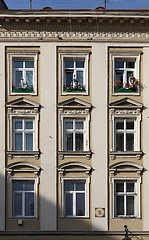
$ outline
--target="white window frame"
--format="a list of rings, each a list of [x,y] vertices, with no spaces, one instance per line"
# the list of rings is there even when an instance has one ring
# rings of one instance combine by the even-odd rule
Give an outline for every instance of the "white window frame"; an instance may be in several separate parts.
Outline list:
[[[134,147],[134,151],[131,152],[140,151],[141,151],[141,132],[140,134],[141,130],[141,114],[140,112],[135,114],[131,114],[131,110],[130,109],[130,114],[125,114],[125,116],[122,114],[111,114],[111,152],[116,152],[116,148],[115,143],[116,143],[115,138],[116,137],[115,130],[115,121],[119,119],[134,119],[135,123],[135,137],[134,135],[135,140]],[[128,111],[129,113],[129,110]]]
[[[38,59],[39,51],[37,50],[7,50],[8,57],[9,71],[9,95],[37,95],[37,85],[38,67]],[[18,61],[20,60],[21,61],[33,60],[34,62],[33,80],[33,92],[13,92],[14,74],[14,62],[15,60]]]
[[[61,217],[64,218],[89,218],[89,188],[90,178],[89,176],[83,177],[79,176],[77,177],[61,177],[60,181],[61,185]],[[64,185],[65,181],[69,181],[78,182],[84,181],[85,183],[85,216],[75,216],[77,215],[69,216],[65,216],[65,196]]]
[[[8,177],[8,183],[7,181],[9,188],[9,218],[26,218],[28,219],[33,218],[37,218],[38,216],[38,191],[39,177]],[[34,216],[26,216],[22,215],[20,216],[14,216],[13,211],[13,181],[34,181]]]
[[[63,51],[59,50],[60,56],[60,74],[61,82],[60,80],[61,86],[61,95],[88,95],[89,91],[89,61],[90,51],[88,50],[72,50],[68,51],[64,50]],[[72,92],[68,92],[64,91],[65,78],[65,63],[66,59],[68,61],[70,60],[75,61],[84,60],[84,80],[85,92],[78,92],[80,91]]]
[[[112,78],[111,83],[111,91],[112,95],[140,95],[140,88],[138,85],[138,91],[134,92],[116,92],[114,91],[115,77],[115,63],[116,59],[118,59],[122,61],[126,61],[130,60],[131,61],[135,60],[135,67],[134,72],[134,76],[140,83],[140,79],[141,73],[140,74],[141,68],[141,63],[140,65],[141,57],[141,51],[132,51],[134,50],[127,51],[121,50],[123,51],[112,51],[110,52],[111,56],[110,61],[111,59],[111,74]],[[126,69],[124,69],[125,71],[126,73]],[[126,76],[123,77],[126,78]],[[125,78],[124,81],[125,83]],[[124,75],[126,75],[125,73]],[[131,71],[131,68],[130,69]]]
[[[86,140],[85,136],[86,134],[86,123],[85,119],[81,119],[75,118],[71,119],[69,118],[65,118],[64,121],[64,147],[65,151],[68,151],[66,145],[66,139],[67,141],[66,137],[67,133],[72,133],[73,135],[73,150],[71,151],[77,151],[75,150],[76,148],[75,144],[76,142],[76,134],[78,133],[82,133],[83,135],[83,150],[84,152],[84,148]],[[75,126],[76,120],[81,122],[82,120],[84,128],[82,129],[75,129]],[[68,121],[66,122],[72,121],[73,123],[73,129],[67,129],[66,131],[65,126],[65,122]]]
[[[17,151],[15,148],[15,133],[22,133],[22,141],[23,139],[22,145],[23,149],[18,151],[33,151],[35,150],[35,139],[34,141],[35,135],[35,119],[33,118],[13,118],[13,151]],[[33,150],[26,150],[25,143],[26,137],[26,133],[32,133],[33,135]],[[22,125],[23,127],[24,128],[20,129],[15,130],[15,122],[18,121],[20,120],[22,121]],[[33,122],[33,129],[27,129],[26,131],[25,127],[25,123],[31,121]]]
[[[67,150],[65,150],[65,137],[64,122],[66,118],[67,120],[71,119],[84,120],[84,148],[83,152],[85,151],[89,151],[89,125],[90,119],[90,115],[89,112],[86,116],[86,114],[81,114],[83,115],[76,114],[75,116],[70,114],[68,117],[67,113],[65,116],[65,114],[61,114],[60,117],[60,126],[61,130],[60,139],[60,151],[66,151],[67,153]],[[76,152],[75,150],[74,152]]]
[[[136,119],[134,118],[115,118],[115,127],[114,131],[115,135],[114,144],[115,149],[113,150],[117,151],[116,148],[116,137],[117,133],[123,133],[124,135],[124,150],[122,151],[126,152],[126,143],[127,145],[126,138],[126,134],[129,133],[133,133],[134,135],[134,149],[131,151],[137,151],[137,147],[136,142],[137,138],[136,134],[137,130],[136,125]],[[133,120],[134,122],[134,127],[133,131],[132,129],[126,129],[126,123],[127,119],[128,121],[132,121]],[[122,130],[123,129],[118,129],[117,131],[116,127],[116,123],[118,122],[122,122],[123,119],[124,125],[124,129]]]
[[[141,175],[134,177],[115,177],[113,176],[109,179],[111,179],[111,210],[112,218],[141,218]],[[135,197],[135,207],[134,205],[135,214],[133,215],[116,215],[116,203],[115,186],[115,182],[125,182],[131,181],[129,182],[135,182],[135,192],[136,190]]]

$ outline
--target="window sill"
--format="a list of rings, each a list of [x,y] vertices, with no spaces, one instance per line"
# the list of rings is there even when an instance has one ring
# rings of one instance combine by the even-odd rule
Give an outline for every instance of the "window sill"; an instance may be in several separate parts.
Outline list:
[[[137,93],[137,90],[133,88],[131,90],[130,88],[128,89],[120,88],[122,89],[115,89],[115,93],[120,92],[130,92]]]
[[[28,93],[33,92],[33,89],[26,89],[20,88],[16,89],[18,88],[15,89],[14,87],[13,91],[14,93],[18,92],[21,93],[19,92],[24,93],[28,92],[26,93],[30,92]]]
[[[39,150],[37,151],[7,151],[6,153],[9,159],[13,159],[13,157],[35,157],[35,160],[38,160],[39,159],[40,151]]]
[[[127,152],[129,151],[123,152],[118,151],[120,152],[116,151],[118,152],[115,151],[110,151],[110,153],[109,153],[111,157],[112,161],[113,160],[117,157],[136,157],[139,161],[141,159],[143,152],[141,151],[133,151]]]
[[[116,216],[114,217],[111,218],[118,220],[116,219],[141,219],[139,217],[135,216]]]
[[[65,219],[71,220],[69,219],[76,220],[85,219],[89,219],[89,216],[65,216],[60,218]]]
[[[78,157],[78,158],[81,157],[86,157],[87,160],[90,160],[91,156],[91,151],[76,152],[74,151],[58,151],[58,154],[60,158],[60,160],[62,160],[66,157],[71,157],[69,158]]]

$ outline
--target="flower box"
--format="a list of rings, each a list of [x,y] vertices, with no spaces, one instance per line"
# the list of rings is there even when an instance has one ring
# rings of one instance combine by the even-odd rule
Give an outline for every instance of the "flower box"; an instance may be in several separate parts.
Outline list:
[[[25,89],[21,88],[15,89],[14,87],[13,92],[33,92],[33,89]]]
[[[83,89],[67,89],[64,91],[69,92],[85,92],[87,90]]]
[[[135,88],[131,88],[127,89],[124,88],[120,89],[115,89],[116,92],[136,92],[136,89]]]

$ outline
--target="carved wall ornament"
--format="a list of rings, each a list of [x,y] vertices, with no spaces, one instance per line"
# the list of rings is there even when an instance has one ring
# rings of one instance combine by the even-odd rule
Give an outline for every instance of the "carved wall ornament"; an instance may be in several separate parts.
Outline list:
[[[141,109],[111,109],[111,113],[113,114],[122,115],[127,115],[132,114],[133,115],[137,115],[141,113]]]
[[[82,114],[80,115],[86,114],[84,115],[89,114],[89,110],[87,109],[83,110],[64,110],[64,114],[70,115],[68,114],[75,115]]]

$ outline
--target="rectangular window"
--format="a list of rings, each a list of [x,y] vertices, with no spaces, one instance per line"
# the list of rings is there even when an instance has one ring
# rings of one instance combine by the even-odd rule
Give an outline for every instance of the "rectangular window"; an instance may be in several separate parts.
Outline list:
[[[74,217],[85,216],[85,208],[86,208],[85,204],[86,194],[86,186],[85,181],[65,181],[64,184],[64,198],[65,212],[65,216],[70,217]]]
[[[25,60],[17,59],[13,61],[13,82],[12,91],[15,92],[33,92],[34,88],[34,60],[30,59]]]
[[[75,59],[77,60],[69,59],[65,59],[64,64],[64,84],[63,89],[64,87],[64,92],[84,92],[86,91],[85,76],[85,60],[81,59]]]
[[[134,151],[135,149],[135,120],[133,119],[116,119],[115,122],[115,151]]]
[[[85,130],[85,120],[77,119],[65,119],[64,122],[64,134],[65,150],[68,151],[84,151],[84,144],[85,136],[84,138]]]
[[[135,207],[137,194],[136,191],[136,182],[134,181],[115,181],[115,216],[130,217],[132,217],[136,215],[136,212]]]
[[[33,151],[34,149],[34,120],[32,119],[25,119],[19,118],[17,119],[13,119],[13,150],[16,151]]]
[[[35,202],[34,198],[35,196],[34,181],[13,181],[13,186],[12,184],[13,190],[13,202],[12,200],[13,206],[13,216],[20,217],[32,217],[35,215],[34,210]]]

